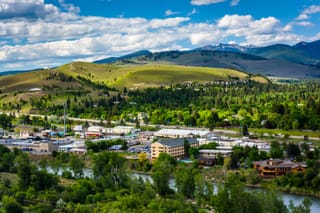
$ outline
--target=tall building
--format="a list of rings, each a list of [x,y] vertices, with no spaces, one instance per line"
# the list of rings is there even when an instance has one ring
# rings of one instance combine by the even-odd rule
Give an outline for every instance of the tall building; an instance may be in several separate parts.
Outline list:
[[[175,158],[178,159],[185,157],[187,153],[185,151],[185,141],[189,143],[190,147],[196,147],[200,146],[196,138],[178,138],[176,139],[165,139],[151,144],[151,156],[152,160],[154,160],[159,157],[160,153],[166,153]]]

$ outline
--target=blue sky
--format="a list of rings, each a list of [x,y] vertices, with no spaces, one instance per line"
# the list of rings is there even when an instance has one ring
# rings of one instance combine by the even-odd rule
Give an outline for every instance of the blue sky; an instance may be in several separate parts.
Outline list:
[[[303,41],[312,41],[320,39],[320,0],[181,0],[0,0],[0,71],[11,70],[21,70],[56,66],[73,61],[90,61],[112,56],[118,56],[140,50],[145,49],[153,51],[193,49],[204,45],[224,43],[236,43],[242,45],[264,46],[276,43],[294,44]]]

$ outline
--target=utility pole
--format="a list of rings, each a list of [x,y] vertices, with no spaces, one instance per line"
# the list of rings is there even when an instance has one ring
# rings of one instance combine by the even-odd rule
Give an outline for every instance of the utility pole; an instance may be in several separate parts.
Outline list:
[[[64,136],[66,136],[66,101],[64,104]]]

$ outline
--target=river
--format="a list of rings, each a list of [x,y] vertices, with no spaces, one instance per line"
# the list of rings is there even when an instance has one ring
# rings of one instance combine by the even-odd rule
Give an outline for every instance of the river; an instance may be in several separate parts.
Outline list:
[[[291,194],[283,192],[279,193],[283,200],[286,206],[287,205],[288,206],[291,200],[292,200],[295,206],[300,205],[303,200],[303,199],[307,197],[308,198],[312,201],[311,212],[312,213],[319,213],[320,211],[320,198],[310,196],[300,195]],[[153,181],[150,175],[137,173],[131,173],[133,176],[138,178],[140,177],[144,180],[148,180],[152,183]],[[91,169],[84,169],[84,176],[87,177],[93,177],[93,173]],[[175,181],[172,177],[169,181],[169,187],[175,190]],[[49,167],[47,167],[47,171],[50,173],[54,173],[54,171]],[[248,188],[248,190],[263,190],[265,189],[255,188]],[[58,171],[58,175],[61,175],[64,169],[59,169]],[[216,184],[214,184],[214,188],[218,188]]]
[[[292,200],[295,206],[301,204],[304,199],[304,198],[308,197],[312,202],[311,211],[311,213],[319,213],[320,211],[320,198],[310,196],[300,195],[296,195],[283,192],[280,192],[279,194],[282,198],[284,202],[284,204],[288,206],[291,200]],[[150,175],[142,174],[138,173],[134,173],[132,174],[136,177],[141,177],[145,180],[150,180],[148,181],[152,182],[152,179]],[[169,187],[175,190],[175,181],[173,178],[169,180]],[[250,191],[255,190],[264,190],[266,189],[256,188],[246,188]],[[217,189],[217,185],[215,182],[213,188]]]

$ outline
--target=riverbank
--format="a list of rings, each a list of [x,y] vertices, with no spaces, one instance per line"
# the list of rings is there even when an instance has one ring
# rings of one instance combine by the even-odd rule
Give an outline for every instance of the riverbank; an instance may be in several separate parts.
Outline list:
[[[260,183],[256,184],[252,184],[244,182],[243,182],[247,188],[257,189],[268,190],[272,190],[293,195],[296,195],[309,197],[313,197],[320,200],[320,192],[305,191],[307,190],[299,188],[293,188],[289,189],[284,187],[276,186],[274,184],[272,179],[262,179]],[[230,172],[230,171],[225,168],[222,167],[218,168],[213,168],[209,168],[210,171],[215,170],[217,170],[210,175],[214,174],[217,176],[210,176],[206,175],[208,171],[200,170],[200,171],[204,176],[205,180],[213,182],[213,183],[222,184],[225,182],[225,179]],[[151,177],[151,172],[146,172],[148,173],[141,171],[130,170],[130,172],[140,175],[148,176]],[[231,171],[232,172],[237,172],[241,173],[241,170],[237,171]]]
[[[293,187],[289,188],[278,186],[274,181],[274,179],[266,179],[262,178],[256,174],[254,169],[248,169],[232,170],[228,169],[224,166],[217,166],[211,167],[204,168],[200,170],[205,179],[211,181],[218,183],[223,183],[228,176],[233,173],[238,173],[241,177],[242,181],[247,187],[268,190],[272,190],[290,194],[294,195],[298,195],[312,197],[320,199],[320,191],[315,192],[310,189],[299,188]]]

